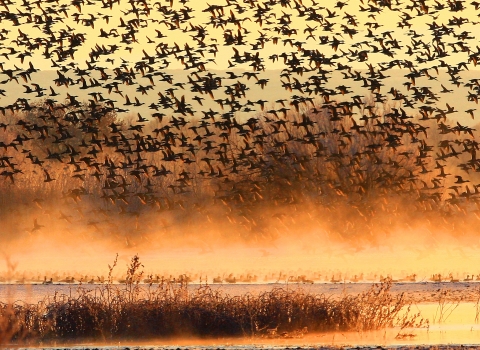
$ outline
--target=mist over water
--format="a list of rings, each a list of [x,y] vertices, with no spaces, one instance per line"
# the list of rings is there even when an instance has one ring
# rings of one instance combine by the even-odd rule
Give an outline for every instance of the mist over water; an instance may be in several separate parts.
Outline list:
[[[0,301],[0,344],[21,338],[24,328],[46,339],[67,339],[71,334],[92,339],[134,339],[139,334],[187,337],[176,344],[192,341],[202,345],[195,335],[260,335],[262,346],[291,344],[301,339],[310,344],[374,343],[406,341],[421,343],[477,340],[480,282],[480,178],[478,104],[480,96],[478,30],[479,3],[464,1],[314,1],[304,0],[192,1],[105,0],[28,2],[0,1],[0,274],[0,299],[22,287],[21,297],[33,300],[57,287],[65,293],[63,300],[36,304],[10,304]],[[407,303],[403,291],[432,322],[432,328],[405,318],[395,324],[394,319]],[[458,309],[449,322],[436,316],[444,305]],[[386,282],[365,293],[361,290],[368,282]],[[66,284],[81,284],[80,288],[68,295]],[[314,294],[289,292],[303,285]],[[217,287],[217,282],[236,295],[232,298]],[[306,324],[325,333],[307,333]],[[394,297],[390,293],[390,282],[397,282]],[[341,295],[341,301],[327,299],[332,295]],[[445,284],[457,285],[452,293]]]
[[[15,279],[20,279],[22,275],[38,278],[55,273],[60,274],[98,276],[105,275],[116,254],[119,253],[119,264],[115,271],[118,276],[122,276],[132,255],[139,254],[146,274],[177,275],[185,273],[208,279],[211,284],[213,277],[221,276],[225,277],[232,273],[238,276],[248,274],[257,275],[259,281],[286,280],[282,275],[293,276],[307,275],[320,281],[330,280],[334,275],[338,278],[351,278],[355,275],[379,281],[380,275],[391,275],[397,278],[402,278],[415,273],[418,281],[429,279],[432,274],[437,273],[447,276],[451,273],[461,279],[478,274],[479,259],[475,248],[468,243],[447,235],[441,240],[436,235],[436,246],[430,246],[428,240],[431,236],[427,233],[423,242],[420,230],[409,237],[402,231],[403,240],[387,239],[377,246],[362,246],[358,243],[306,233],[295,234],[290,232],[284,236],[271,241],[257,242],[228,241],[225,237],[216,237],[212,234],[203,236],[197,232],[191,237],[169,239],[162,235],[150,235],[147,242],[140,237],[131,237],[132,247],[106,238],[100,239],[91,234],[87,238],[79,237],[63,232],[58,235],[31,238],[21,242],[13,241],[4,246],[5,254],[15,266]],[[7,276],[10,267],[4,263],[2,273]]]

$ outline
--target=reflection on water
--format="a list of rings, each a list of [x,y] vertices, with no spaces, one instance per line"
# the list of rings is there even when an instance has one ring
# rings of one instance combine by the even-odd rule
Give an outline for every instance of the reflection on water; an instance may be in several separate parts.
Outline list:
[[[349,294],[353,295],[367,291],[372,287],[372,283],[324,283],[304,284],[292,283],[288,284],[282,283],[261,283],[247,284],[237,283],[235,284],[210,284],[209,286],[214,289],[219,289],[232,296],[242,295],[247,293],[256,294],[272,290],[274,288],[298,289],[300,288],[306,292],[316,294],[323,294],[334,297]],[[17,284],[0,284],[0,301],[19,301],[31,303],[35,303],[53,295],[75,295],[79,289],[94,290],[102,285],[96,284],[85,284],[81,285],[69,284],[55,284],[51,285],[35,284],[29,284],[25,285]],[[391,288],[391,293],[406,293],[410,296],[414,297],[417,302],[433,301],[432,295],[436,293],[440,290],[448,290],[451,296],[463,297],[469,301],[477,299],[480,283],[470,282],[448,283],[449,282],[439,283],[424,282],[420,283],[394,283]],[[198,287],[197,283],[188,285],[192,290]],[[158,285],[153,285],[149,288],[157,288]],[[146,289],[149,285],[144,285]],[[119,284],[115,286],[123,286]]]
[[[394,343],[409,344],[445,344],[450,343],[473,344],[480,344],[480,324],[476,323],[477,304],[472,302],[448,302],[443,305],[439,303],[433,303],[417,304],[412,307],[413,312],[420,312],[421,317],[428,319],[430,323],[428,327],[423,329],[411,329],[398,331],[401,334],[413,334],[416,336],[412,339],[404,338],[399,342],[397,338]]]
[[[398,339],[399,329],[390,329],[372,332],[341,332],[317,334],[310,334],[301,339],[268,339],[256,338],[230,339],[226,338],[218,339],[166,339],[152,340],[142,343],[137,341],[127,342],[123,341],[111,344],[87,342],[68,346],[69,349],[97,349],[108,350],[112,349],[133,350],[217,350],[221,349],[230,350],[265,350],[269,349],[280,350],[303,349],[307,350],[332,349],[338,350],[339,346],[345,348],[361,346],[365,350],[369,347],[378,350],[378,346],[394,347],[398,350],[400,346],[411,346],[415,349],[419,350],[418,345],[435,345],[444,344],[446,349],[455,350],[454,344],[465,344],[476,346],[480,345],[480,328],[457,329],[450,326],[446,326],[441,329],[419,330],[413,330],[414,337]],[[44,347],[44,349],[65,349],[65,346],[61,347],[54,346]],[[442,347],[435,347],[436,350],[442,350]],[[468,349],[461,345],[460,349]]]
[[[276,339],[256,338],[234,339],[186,339],[160,340],[148,343],[150,345],[177,346],[194,346],[196,350],[201,348],[200,343],[209,350],[227,346],[255,348],[287,347],[298,346],[305,347],[314,346],[399,345],[460,344],[480,344],[480,325],[477,321],[478,304],[472,302],[447,301],[443,303],[435,302],[411,304],[410,313],[420,313],[420,317],[429,320],[428,326],[420,329],[401,329],[397,328],[371,332],[344,332],[309,334],[300,339]],[[261,284],[212,285],[212,288],[220,288],[230,295],[239,295],[248,292],[255,294],[270,290],[274,287],[293,288],[302,288],[309,292],[338,296],[344,293],[357,293],[367,290],[371,284],[352,284],[275,285]],[[34,303],[45,298],[52,299],[55,293],[59,296],[64,295],[74,296],[79,286],[65,285],[0,285],[0,299],[14,301]],[[467,290],[471,287],[466,283],[451,284],[425,283],[405,283],[392,286],[392,292],[421,292],[426,293],[447,287],[460,292]],[[82,285],[81,288],[94,290],[95,285]],[[127,343],[116,344],[116,348]],[[190,288],[197,288],[193,284]]]

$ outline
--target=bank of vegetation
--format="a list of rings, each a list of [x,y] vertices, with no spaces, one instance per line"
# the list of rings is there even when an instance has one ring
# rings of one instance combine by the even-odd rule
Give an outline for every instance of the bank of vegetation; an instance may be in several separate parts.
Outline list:
[[[134,256],[128,268],[126,282],[122,285],[113,285],[112,272],[116,262],[111,267],[107,283],[90,289],[80,286],[77,295],[56,295],[36,304],[0,303],[0,339],[2,343],[76,342],[87,340],[105,341],[130,340],[142,340],[188,336],[206,338],[233,337],[301,337],[308,332],[349,331],[365,331],[397,326],[403,328],[423,325],[420,315],[408,313],[408,303],[403,295],[395,295],[390,292],[391,283],[387,282],[376,285],[364,293],[333,298],[323,294],[313,294],[301,289],[275,288],[257,295],[249,294],[238,296],[230,296],[221,290],[203,284],[193,290],[184,283],[176,284],[166,281],[145,286],[139,283],[144,277],[138,256]]]

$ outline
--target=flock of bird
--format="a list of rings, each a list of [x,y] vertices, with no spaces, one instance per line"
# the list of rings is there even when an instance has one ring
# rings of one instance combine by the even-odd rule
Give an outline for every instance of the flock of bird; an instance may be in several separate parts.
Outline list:
[[[182,284],[199,283],[226,284],[245,283],[249,284],[260,283],[294,283],[303,284],[326,283],[414,283],[434,282],[435,283],[448,282],[452,283],[465,282],[480,282],[480,274],[474,275],[467,274],[463,279],[450,273],[445,275],[439,274],[434,274],[429,277],[420,278],[415,274],[407,275],[401,278],[395,278],[390,275],[375,274],[367,275],[363,273],[351,275],[338,273],[328,274],[329,273],[312,272],[300,275],[291,271],[288,273],[284,272],[276,273],[272,272],[260,276],[250,273],[243,274],[225,273],[212,278],[200,273],[190,274],[181,274],[177,276],[172,275],[152,274],[140,279],[139,282],[147,284],[151,284],[178,283]],[[92,284],[104,284],[109,282],[104,276],[83,275],[79,274],[75,275],[64,273],[61,275],[57,273],[53,273],[52,277],[37,275],[0,276],[0,283],[33,284],[71,284],[75,283]],[[129,282],[128,277],[122,276],[117,276],[116,278],[112,278],[111,282],[124,284]]]
[[[464,278],[456,277],[451,273],[444,275],[438,273],[430,276],[421,278],[414,274],[407,275],[401,278],[395,278],[390,275],[374,274],[366,275],[363,273],[352,275],[337,273],[333,273],[310,272],[306,274],[299,275],[291,271],[288,273],[281,271],[280,273],[276,272],[268,273],[261,276],[251,273],[241,274],[227,273],[211,278],[206,275],[201,273],[173,275],[152,274],[139,279],[139,283],[153,284],[176,283],[185,284],[196,283],[230,284],[241,283],[253,284],[256,283],[297,283],[302,284],[325,283],[399,283],[432,282],[436,283],[447,282],[455,283],[462,282],[480,282],[480,274],[464,275]],[[108,283],[108,279],[103,276],[86,275],[78,274],[74,275],[63,272],[63,274],[55,273],[50,273],[50,277],[23,273],[12,276],[0,276],[0,283],[33,284],[71,284],[75,283],[92,284],[103,284]],[[116,276],[111,282],[123,284],[129,282],[128,277],[122,276]]]
[[[154,231],[176,223],[198,230],[198,224],[210,222],[227,231],[236,226],[241,237],[273,239],[280,231],[296,225],[306,230],[322,227],[344,239],[351,236],[376,241],[374,232],[428,223],[454,231],[471,225],[470,218],[478,212],[480,182],[474,183],[480,167],[475,129],[465,124],[462,117],[473,117],[480,94],[480,79],[464,80],[463,76],[477,65],[480,55],[475,34],[464,29],[474,26],[480,3],[455,0],[345,0],[326,3],[306,0],[227,0],[221,5],[205,4],[200,11],[187,0],[150,1],[144,0],[86,0],[0,1],[0,101],[14,99],[0,107],[0,169],[3,205],[8,205],[15,192],[37,209],[55,203],[58,219],[69,224],[80,219],[81,206],[92,208],[102,221],[117,215],[133,218],[137,229]],[[57,72],[54,81],[35,81],[40,59]],[[269,65],[279,67],[277,79],[289,98],[277,98],[280,92],[272,90]],[[30,234],[49,229],[46,219],[36,214]],[[403,84],[388,89],[390,74],[402,72]],[[88,216],[85,223],[101,232],[101,221]],[[179,66],[187,78],[180,82],[171,68]],[[459,95],[464,99],[446,103],[443,96]],[[214,70],[221,60],[229,67],[224,71]],[[151,219],[160,224],[149,228],[144,223]],[[58,200],[68,205],[58,209]]]

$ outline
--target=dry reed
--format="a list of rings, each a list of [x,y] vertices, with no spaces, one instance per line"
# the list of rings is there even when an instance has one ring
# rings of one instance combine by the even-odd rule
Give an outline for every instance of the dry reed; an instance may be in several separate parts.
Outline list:
[[[300,336],[306,332],[347,331],[366,331],[407,324],[412,325],[418,315],[406,316],[401,312],[408,305],[403,295],[394,296],[390,292],[391,282],[387,282],[373,286],[369,291],[353,296],[345,295],[337,300],[322,294],[312,294],[300,289],[277,288],[256,295],[248,294],[232,297],[220,290],[213,289],[208,285],[201,285],[192,291],[185,283],[176,284],[163,280],[157,285],[140,286],[141,265],[136,255],[128,268],[127,281],[124,285],[112,285],[111,277],[106,284],[89,290],[80,285],[77,295],[56,295],[37,304],[0,304],[0,339],[18,342],[60,341],[64,342],[88,339],[107,341],[174,337],[178,336],[215,337],[244,337],[288,335]],[[116,262],[110,269],[110,277]]]

